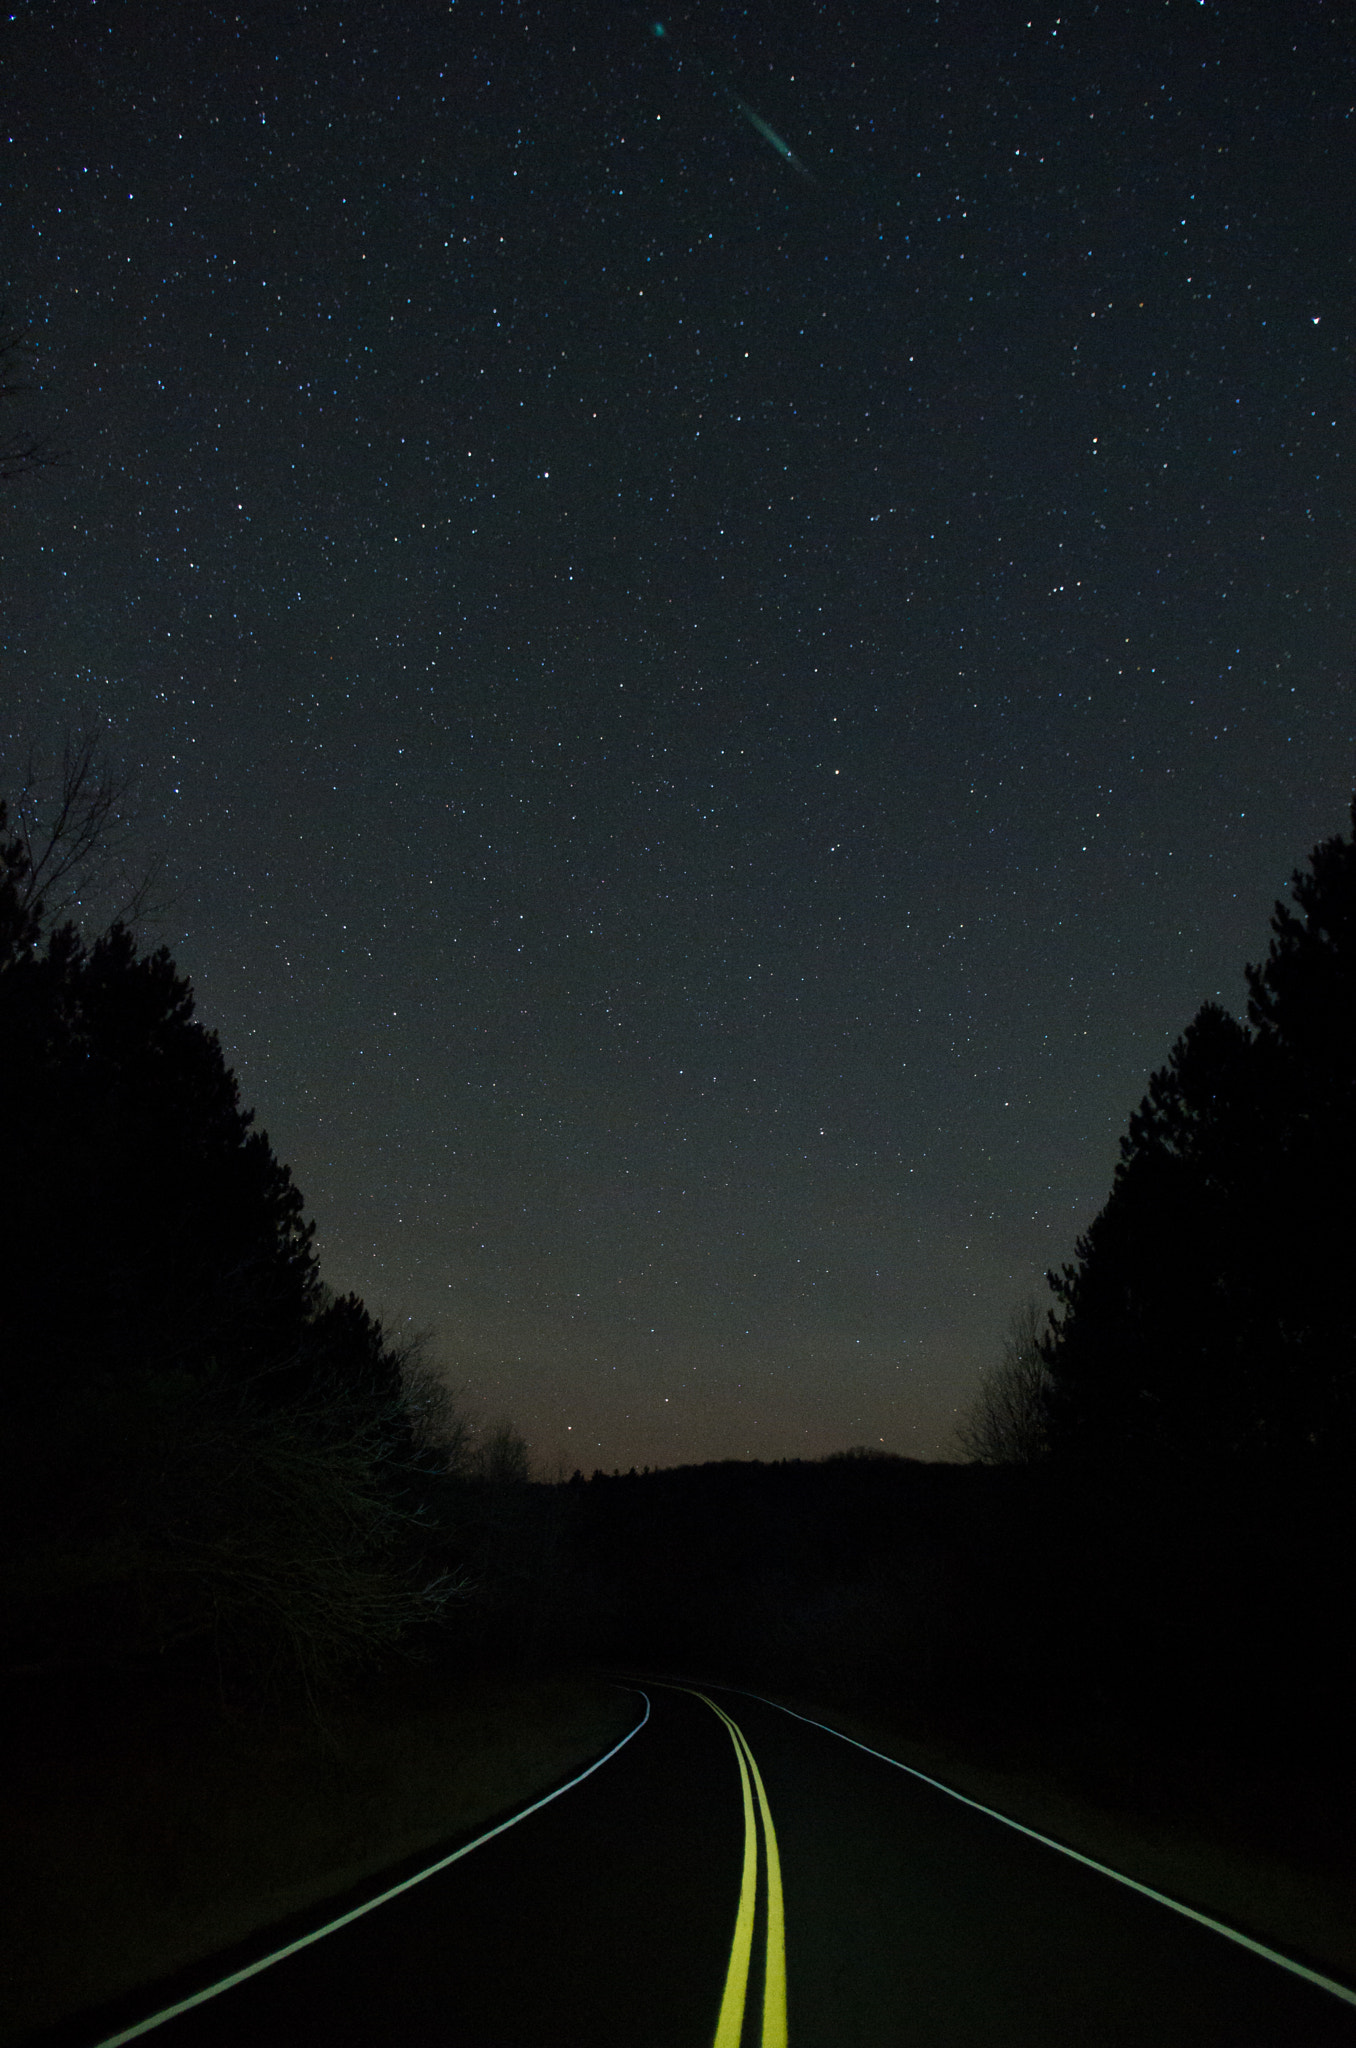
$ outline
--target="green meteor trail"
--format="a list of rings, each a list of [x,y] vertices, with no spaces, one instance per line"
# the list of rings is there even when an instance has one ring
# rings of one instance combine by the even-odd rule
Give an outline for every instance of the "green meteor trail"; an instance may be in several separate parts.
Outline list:
[[[763,138],[808,182],[815,183],[813,175],[799,159],[788,145],[764,119],[709,68],[703,66],[723,94]],[[651,26],[651,35],[658,40],[668,40],[666,27],[662,21],[654,21]]]
[[[814,182],[811,174],[784,141],[761,116],[739,97],[731,92],[729,96],[735,105],[757,131],[804,177]]]

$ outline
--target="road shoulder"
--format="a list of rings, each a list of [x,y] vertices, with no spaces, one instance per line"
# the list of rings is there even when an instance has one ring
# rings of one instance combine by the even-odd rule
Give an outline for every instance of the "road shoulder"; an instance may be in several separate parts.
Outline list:
[[[8,1986],[0,2042],[7,2042],[178,1971],[532,1800],[598,1756],[635,1724],[639,1703],[620,1689],[590,1677],[440,1679],[420,1673],[392,1680],[327,1709],[319,1721],[301,1714],[264,1723],[169,1717],[114,1714],[101,1729],[71,1714],[27,1747],[27,1766],[4,1770],[9,1843],[0,1890],[0,1971]]]
[[[1188,1904],[1356,1986],[1356,1875],[1310,1868],[1230,1836],[1230,1831],[1163,1814],[1145,1816],[1128,1807],[1105,1805],[1081,1795],[1050,1770],[1003,1767],[977,1758],[953,1742],[920,1739],[884,1718],[847,1711],[789,1695],[767,1695],[1005,1815],[1183,1903]]]

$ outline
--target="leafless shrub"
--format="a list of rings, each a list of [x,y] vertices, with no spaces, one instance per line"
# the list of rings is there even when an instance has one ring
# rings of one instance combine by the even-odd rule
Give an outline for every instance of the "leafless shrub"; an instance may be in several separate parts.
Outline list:
[[[474,1476],[488,1483],[498,1485],[523,1485],[531,1479],[530,1449],[526,1441],[510,1421],[502,1419],[486,1431],[482,1440],[474,1446],[471,1465]]]
[[[969,1410],[958,1425],[957,1438],[971,1461],[989,1465],[1034,1464],[1046,1451],[1046,1396],[1049,1376],[1040,1352],[1042,1321],[1039,1303],[1031,1297],[1015,1313],[1003,1342],[999,1363],[985,1371]]]
[[[42,1525],[29,1520],[5,1587],[4,1633],[12,1659],[33,1668],[86,1660],[139,1663],[185,1652],[205,1653],[228,1684],[242,1682],[255,1697],[300,1688],[313,1698],[344,1674],[379,1663],[470,1595],[466,1575],[428,1561],[427,1531],[401,1462],[399,1415],[326,1389],[272,1412],[233,1387],[164,1374],[108,1395],[59,1449],[66,1495]]]
[[[466,1476],[471,1471],[474,1457],[475,1421],[429,1356],[429,1339],[422,1333],[397,1342],[405,1410],[416,1445],[440,1470],[454,1476]]]

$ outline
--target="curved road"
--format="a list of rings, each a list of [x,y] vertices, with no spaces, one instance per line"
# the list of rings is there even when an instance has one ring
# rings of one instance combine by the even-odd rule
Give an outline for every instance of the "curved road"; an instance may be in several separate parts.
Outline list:
[[[272,1936],[300,1943],[289,1953],[168,2018],[128,2014],[83,2041],[147,2040],[156,2048],[278,2048],[311,2041],[335,2048],[703,2048],[977,2048],[1133,2048],[1317,2048],[1356,2043],[1356,2004],[787,1710],[726,1689],[693,1690],[648,1683],[637,1695],[638,1730],[592,1773],[426,1876],[314,1939],[316,1922]]]

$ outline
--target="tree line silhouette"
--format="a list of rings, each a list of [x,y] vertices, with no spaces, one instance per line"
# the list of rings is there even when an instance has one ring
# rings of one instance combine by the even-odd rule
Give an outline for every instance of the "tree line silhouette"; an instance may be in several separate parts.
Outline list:
[[[1326,1491],[1349,1473],[1356,1416],[1356,1182],[1356,844],[1338,836],[1320,845],[1292,882],[1296,910],[1277,905],[1266,961],[1247,969],[1247,1024],[1212,1002],[1201,1007],[1131,1119],[1109,1200],[1076,1247],[1076,1260],[1052,1282],[1060,1307],[1044,1345],[1050,1449],[1065,1461],[1122,1465],[1148,1473],[1285,1475],[1289,1485]]]
[[[400,1652],[453,1636],[468,1651],[492,1629],[513,1544],[497,1494],[527,1479],[525,1445],[508,1424],[478,1439],[414,1344],[394,1341],[355,1294],[337,1298],[323,1283],[300,1191],[241,1101],[217,1038],[195,1018],[192,992],[165,949],[145,954],[120,920],[91,942],[44,912],[42,882],[78,884],[103,835],[110,789],[89,742],[68,749],[49,834],[35,837],[33,801],[21,804],[17,831],[0,802],[0,1114],[7,1196],[0,1259],[5,1413],[0,1488],[6,1563],[0,1605],[0,1654],[9,1673],[197,1665],[222,1683],[261,1693],[301,1685],[312,1692]]]

